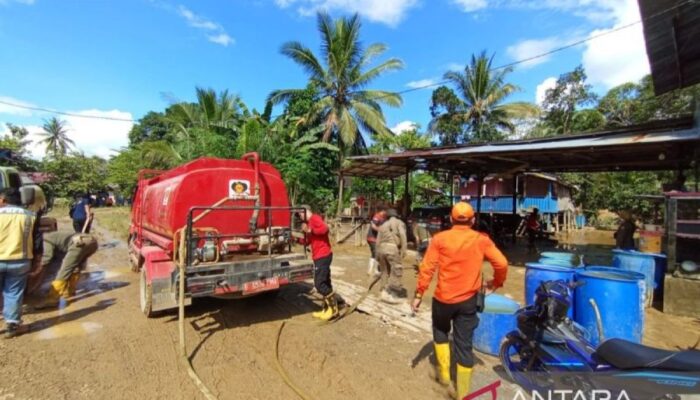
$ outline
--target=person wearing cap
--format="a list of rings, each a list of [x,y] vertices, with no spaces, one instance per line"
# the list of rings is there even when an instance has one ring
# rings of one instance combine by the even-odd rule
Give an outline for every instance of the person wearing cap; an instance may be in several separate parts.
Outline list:
[[[420,267],[418,281],[412,306],[413,311],[417,312],[421,304],[423,296],[437,270],[437,284],[432,303],[432,320],[434,344],[437,363],[436,378],[442,385],[449,386],[451,382],[450,369],[450,349],[447,336],[453,329],[454,349],[456,360],[456,393],[458,399],[463,399],[469,392],[474,361],[472,346],[472,338],[479,321],[477,314],[477,295],[482,287],[482,265],[485,258],[490,262],[494,271],[494,278],[484,283],[488,292],[492,292],[503,285],[506,278],[508,261],[488,235],[473,230],[475,216],[473,208],[468,203],[460,202],[453,206],[451,213],[452,228],[437,234],[433,237]]]
[[[370,248],[371,256],[369,260],[368,271],[368,275],[374,276],[378,271],[378,264],[376,250],[376,246],[378,230],[379,228],[387,218],[386,211],[382,210],[378,210],[373,216],[370,222],[370,226],[368,230],[367,238],[367,242]]]
[[[392,304],[397,304],[401,303],[401,298],[406,296],[406,290],[402,284],[403,269],[402,260],[406,256],[407,248],[406,224],[398,218],[398,212],[394,209],[389,209],[386,213],[388,219],[380,226],[378,230],[376,250],[380,268],[382,283],[382,289],[380,293],[380,300]]]

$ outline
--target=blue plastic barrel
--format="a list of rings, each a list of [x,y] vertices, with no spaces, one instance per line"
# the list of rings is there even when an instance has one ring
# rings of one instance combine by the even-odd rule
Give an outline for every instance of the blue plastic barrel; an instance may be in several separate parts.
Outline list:
[[[549,265],[570,266],[578,266],[580,259],[576,254],[565,252],[542,252],[540,255],[540,263],[544,263]]]
[[[476,350],[483,353],[494,355],[498,355],[501,342],[507,333],[516,329],[517,323],[515,313],[521,306],[513,300],[501,295],[495,294],[491,294],[486,297],[484,313],[479,314],[480,322],[474,333],[473,340],[473,345]]]
[[[620,269],[644,274],[647,292],[646,304],[650,305],[652,293],[659,298],[661,297],[664,285],[664,277],[666,269],[666,256],[662,254],[647,253],[631,250],[625,250],[615,249],[613,252],[613,266]]]
[[[583,281],[583,285],[577,287],[575,291],[575,321],[584,327],[588,332],[594,345],[599,344],[599,339],[596,315],[593,307],[590,303],[590,299],[594,299],[600,313],[605,338],[620,338],[636,342],[641,342],[644,323],[644,308],[645,290],[644,275],[629,271],[625,271],[607,267],[589,267],[576,272],[576,281]]]
[[[558,280],[563,280],[569,282],[574,280],[575,269],[571,267],[567,267],[537,263],[526,263],[525,284],[525,303],[529,305],[533,304],[535,299],[535,291],[543,281]],[[570,318],[573,318],[575,308],[571,307],[568,314]]]

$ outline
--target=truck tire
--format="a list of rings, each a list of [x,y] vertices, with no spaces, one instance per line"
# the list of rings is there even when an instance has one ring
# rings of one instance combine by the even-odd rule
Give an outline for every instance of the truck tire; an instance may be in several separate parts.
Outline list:
[[[152,309],[152,285],[147,283],[146,274],[145,268],[143,268],[140,273],[139,289],[140,299],[140,306],[142,313],[148,318],[156,317],[156,313]]]

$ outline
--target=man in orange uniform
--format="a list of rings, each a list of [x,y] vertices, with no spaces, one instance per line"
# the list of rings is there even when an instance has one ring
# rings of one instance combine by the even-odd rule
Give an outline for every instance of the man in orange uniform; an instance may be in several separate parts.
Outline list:
[[[424,293],[428,288],[436,269],[438,274],[438,281],[432,304],[432,313],[434,344],[437,362],[437,380],[444,385],[450,385],[450,350],[447,336],[454,326],[454,346],[457,364],[456,389],[458,399],[463,399],[469,392],[473,363],[472,338],[479,321],[477,314],[476,296],[482,286],[482,265],[485,258],[490,262],[494,270],[494,278],[486,283],[487,290],[491,292],[502,286],[506,278],[508,261],[487,235],[473,230],[474,218],[474,209],[467,203],[461,202],[454,205],[451,212],[453,227],[449,230],[438,233],[433,237],[420,267],[418,284],[412,306],[413,311],[417,313]]]

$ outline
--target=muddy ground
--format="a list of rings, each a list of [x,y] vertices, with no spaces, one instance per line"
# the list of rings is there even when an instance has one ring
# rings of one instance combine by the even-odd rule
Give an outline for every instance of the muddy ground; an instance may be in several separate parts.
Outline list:
[[[206,383],[220,399],[251,399],[296,398],[295,394],[286,386],[276,370],[274,347],[281,321],[293,321],[283,332],[280,344],[282,361],[293,381],[314,399],[442,399],[447,393],[429,379],[431,347],[431,336],[402,330],[366,314],[354,313],[337,324],[321,327],[311,324],[310,312],[318,308],[308,286],[289,286],[276,295],[233,301],[209,299],[197,301],[187,309],[186,336],[193,365]],[[98,221],[97,231],[101,245],[100,250],[90,261],[76,297],[68,306],[60,310],[24,315],[31,331],[12,340],[0,340],[0,399],[21,399],[168,398],[187,399],[202,398],[191,382],[178,356],[177,316],[173,313],[149,320],[140,313],[138,305],[138,275],[129,270],[125,246],[115,235],[100,228]],[[644,342],[667,348],[694,344],[700,326],[696,320],[667,316],[655,310],[649,310]],[[333,278],[360,285],[366,285],[367,247],[336,246]],[[523,268],[512,267],[504,293],[522,301]],[[501,378],[493,369],[495,359],[480,355],[484,364],[477,368],[475,382],[488,383]],[[415,276],[408,267],[404,279],[410,293],[415,284]],[[518,248],[509,250],[516,265],[527,259]]]

